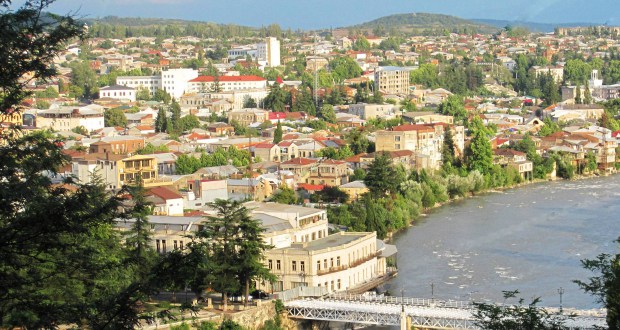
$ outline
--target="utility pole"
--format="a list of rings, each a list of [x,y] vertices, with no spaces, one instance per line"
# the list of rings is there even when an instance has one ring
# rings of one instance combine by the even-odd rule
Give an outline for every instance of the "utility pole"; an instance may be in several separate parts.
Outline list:
[[[563,313],[562,298],[565,291],[561,286],[558,290],[558,291],[560,298],[560,314],[562,314]]]

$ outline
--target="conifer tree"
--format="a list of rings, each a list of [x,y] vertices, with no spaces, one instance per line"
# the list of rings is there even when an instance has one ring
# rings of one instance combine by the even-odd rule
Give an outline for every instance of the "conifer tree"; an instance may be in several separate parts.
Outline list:
[[[282,141],[283,135],[283,130],[280,121],[278,121],[276,128],[274,132],[274,136],[273,141],[274,144],[277,144]]]

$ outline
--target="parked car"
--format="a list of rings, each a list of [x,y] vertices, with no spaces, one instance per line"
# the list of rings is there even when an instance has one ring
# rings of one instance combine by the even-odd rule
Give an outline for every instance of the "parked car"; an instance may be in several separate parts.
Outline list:
[[[253,290],[255,291],[251,292],[251,297],[254,299],[269,299],[269,294],[262,290]]]
[[[237,293],[229,295],[229,300],[232,302],[244,302],[245,300],[245,295],[241,293]],[[248,298],[248,302],[252,302],[253,301],[253,297],[251,294]]]

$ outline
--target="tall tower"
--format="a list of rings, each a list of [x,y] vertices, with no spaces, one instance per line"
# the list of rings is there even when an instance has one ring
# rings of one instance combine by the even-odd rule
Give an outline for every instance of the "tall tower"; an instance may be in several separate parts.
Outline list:
[[[269,67],[275,67],[280,65],[280,43],[278,39],[274,37],[268,37],[262,42],[257,45],[257,56],[259,61],[266,61],[266,65]]]

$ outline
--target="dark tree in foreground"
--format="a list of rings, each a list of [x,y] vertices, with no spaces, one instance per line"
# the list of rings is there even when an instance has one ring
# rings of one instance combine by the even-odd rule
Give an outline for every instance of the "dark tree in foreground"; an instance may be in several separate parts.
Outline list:
[[[476,308],[473,314],[475,325],[485,330],[559,330],[568,329],[562,324],[565,317],[555,314],[550,314],[546,309],[537,307],[537,305],[540,301],[537,297],[530,304],[524,304],[524,300],[520,298],[517,304],[511,305],[485,304],[487,303],[474,303]],[[503,293],[506,299],[515,297],[518,291],[512,291]]]
[[[0,328],[50,329],[69,324],[92,329],[134,329],[146,316],[139,315],[141,302],[160,285],[165,274],[171,274],[174,268],[156,264],[151,270],[143,270],[147,278],[135,279],[133,263],[114,226],[119,217],[120,199],[106,192],[100,183],[82,184],[67,179],[61,184],[53,184],[51,178],[70,160],[62,153],[63,141],[55,140],[47,131],[24,135],[12,128],[0,132],[0,249]],[[37,80],[47,80],[56,73],[50,63],[67,42],[81,35],[82,26],[71,17],[61,17],[43,12],[54,0],[29,0],[15,10],[9,0],[0,0],[0,37],[0,52],[0,113],[20,112],[19,105],[29,94],[23,87],[29,82],[21,80],[27,73]]]
[[[607,310],[607,324],[610,330],[616,330],[620,329],[620,254],[611,255],[609,254],[600,254],[594,259],[581,260],[584,268],[598,274],[598,276],[594,276],[585,282],[579,280],[575,281],[584,292],[594,295],[598,302],[604,305]],[[620,239],[615,241],[620,242]]]

